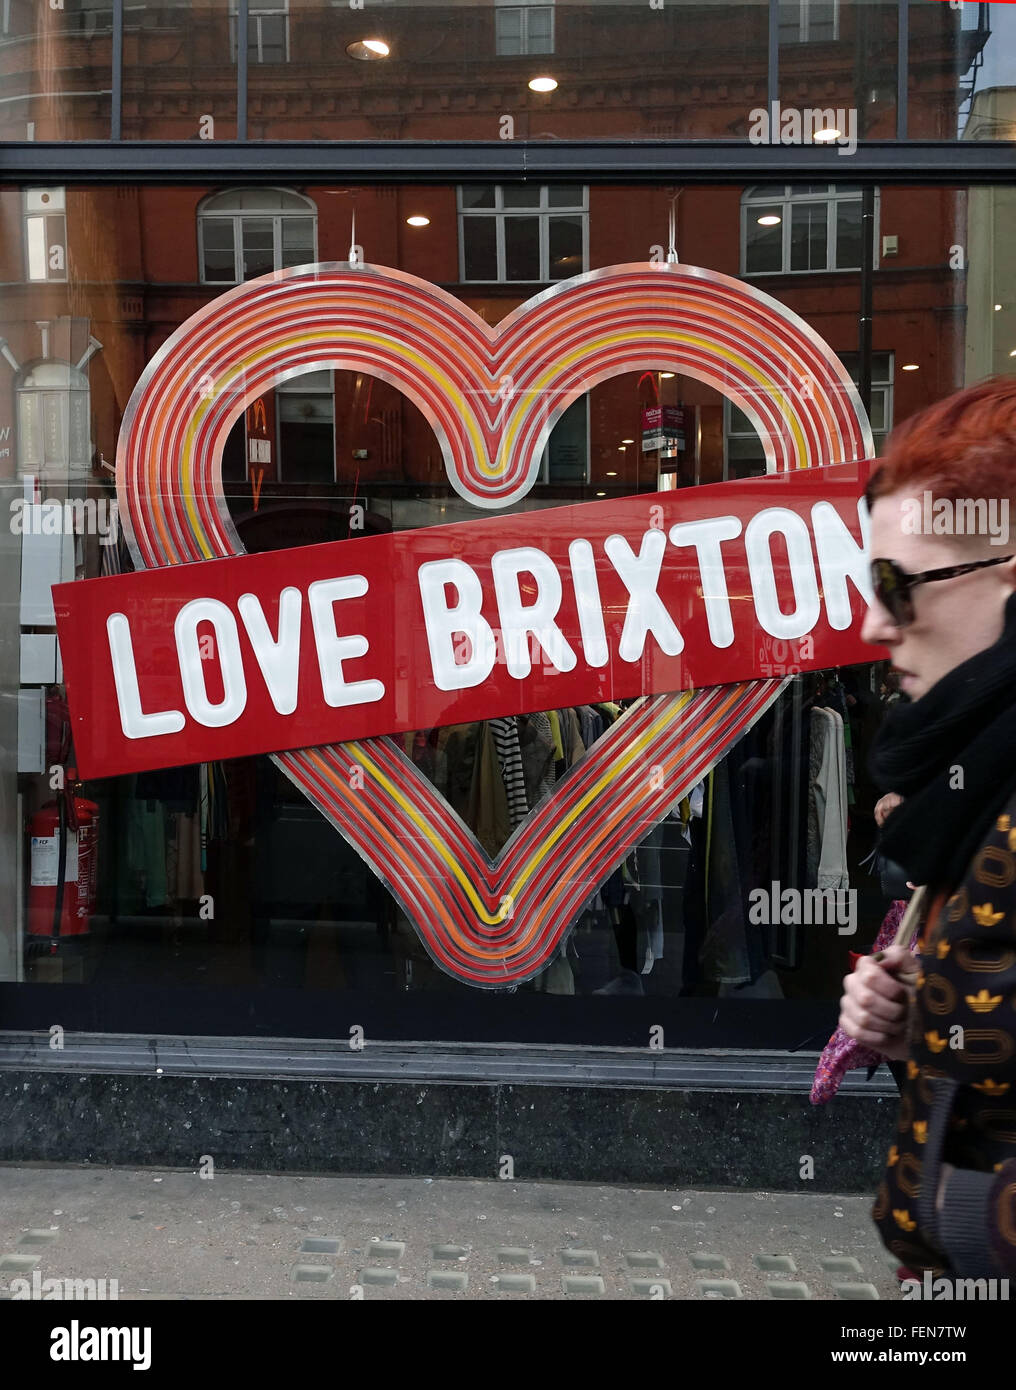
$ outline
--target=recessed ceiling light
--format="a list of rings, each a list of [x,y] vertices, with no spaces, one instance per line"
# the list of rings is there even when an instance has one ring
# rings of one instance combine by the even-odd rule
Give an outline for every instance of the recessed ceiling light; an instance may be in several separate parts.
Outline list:
[[[661,379],[672,379],[676,373],[670,372],[661,372]]]
[[[761,226],[768,227],[779,225],[782,219],[779,215],[773,214],[765,214],[757,218],[757,224]]]
[[[429,217],[422,215],[412,215],[407,218],[407,224],[414,227],[421,227],[429,225],[430,221]]]
[[[558,80],[550,76],[538,76],[531,79],[528,84],[529,88],[536,92],[550,92],[554,90],[558,87]]]
[[[603,497],[607,494],[603,491],[599,491],[595,493],[597,497]]]
[[[607,471],[606,474],[607,477],[614,477],[618,476],[617,471]]]
[[[1012,357],[1016,357],[1016,349],[1010,351],[1009,356]]]
[[[915,371],[919,369],[919,364],[913,363],[909,363],[902,366],[902,370],[907,372],[911,371]]]
[[[366,61],[378,60],[389,56],[390,50],[388,45],[382,40],[374,38],[369,38],[351,43],[346,48],[347,55],[355,59]]]
[[[838,129],[832,128],[825,128],[814,132],[813,136],[813,140],[817,142],[831,142],[840,138],[841,133]]]
[[[625,445],[632,444],[635,442],[633,438],[625,438],[620,442]]]
[[[999,311],[1002,309],[1002,305],[998,303],[997,302],[994,306],[994,311]]]
[[[618,448],[618,452],[626,452],[627,446],[621,444]]]

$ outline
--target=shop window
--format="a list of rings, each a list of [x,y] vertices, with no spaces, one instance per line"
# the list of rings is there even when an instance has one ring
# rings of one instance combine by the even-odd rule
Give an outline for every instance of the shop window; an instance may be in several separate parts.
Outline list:
[[[460,275],[462,282],[519,282],[544,283],[568,278],[587,269],[588,189],[549,185],[464,185],[458,191],[460,242]]]
[[[30,281],[65,281],[67,277],[66,224],[64,188],[29,188],[23,195],[26,278]]]
[[[512,56],[550,54],[554,52],[554,6],[545,4],[502,4],[498,1],[496,15],[496,52],[498,56]]]
[[[37,364],[26,372],[16,388],[18,431],[18,473],[54,482],[67,482],[70,477],[87,474],[91,467],[90,418],[90,396],[88,378],[79,370],[66,362],[46,361]]]
[[[216,195],[203,202],[198,214],[201,283],[226,284],[238,283],[278,269],[310,263],[316,261],[316,211],[313,203],[301,195],[282,189],[240,189]]]
[[[764,473],[766,469],[762,442],[754,426],[747,416],[729,400],[724,399],[725,477],[735,479]],[[890,352],[872,353],[870,421],[876,455],[880,454],[893,422],[893,382],[894,354]],[[840,359],[856,386],[859,381],[859,359],[857,353],[839,353]]]
[[[781,44],[836,41],[839,37],[840,0],[781,0],[779,8],[779,40]]]
[[[289,25],[288,0],[280,0],[280,3],[270,6],[250,7],[248,11],[248,64],[276,64],[289,62]],[[235,64],[237,53],[237,9],[230,7],[230,60]]]
[[[279,385],[276,396],[279,442],[279,480],[288,483],[333,483],[335,479],[335,417],[333,372],[328,368],[301,374]]]
[[[748,188],[742,198],[741,273],[747,275],[855,271],[861,267],[861,233],[862,191],[859,186],[823,184],[806,186],[792,185]],[[876,191],[873,255],[876,255],[879,199]]]

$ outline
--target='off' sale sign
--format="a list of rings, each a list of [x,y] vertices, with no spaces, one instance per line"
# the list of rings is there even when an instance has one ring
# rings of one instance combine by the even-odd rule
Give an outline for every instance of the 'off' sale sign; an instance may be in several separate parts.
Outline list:
[[[864,490],[869,464],[856,462],[727,484],[630,497],[227,559],[211,560],[56,586],[54,598],[79,771],[86,778],[293,749],[501,716],[733,682],[786,668],[817,669],[873,659],[877,652],[859,639],[859,619],[870,594]]]

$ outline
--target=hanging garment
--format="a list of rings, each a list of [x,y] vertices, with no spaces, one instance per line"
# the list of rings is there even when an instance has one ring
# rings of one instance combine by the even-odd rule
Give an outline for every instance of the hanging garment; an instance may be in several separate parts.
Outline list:
[[[581,729],[578,714],[572,707],[559,712],[564,750],[564,758],[566,767],[571,767],[585,755],[586,747],[581,735]]]
[[[530,808],[527,800],[525,779],[517,720],[513,717],[490,720],[489,722],[506,794],[509,824],[513,830],[527,817]]]
[[[489,856],[495,858],[511,834],[507,794],[490,723],[486,721],[479,726],[467,810],[464,818]]]
[[[520,716],[518,726],[524,773],[527,802],[531,810],[553,789],[555,778],[554,748],[549,718],[546,712]]]
[[[845,755],[842,720],[835,711],[817,708],[812,710],[811,718],[822,721],[824,731],[819,769],[815,782],[815,799],[820,832],[820,854],[816,877],[816,887],[821,891],[840,890],[849,888],[847,865],[847,800]]]

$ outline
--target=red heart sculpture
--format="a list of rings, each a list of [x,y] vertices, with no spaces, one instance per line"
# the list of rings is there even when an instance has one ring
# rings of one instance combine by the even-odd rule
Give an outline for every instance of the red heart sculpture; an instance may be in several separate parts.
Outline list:
[[[577,276],[530,300],[494,328],[438,287],[390,268],[329,264],[277,272],[229,290],[192,316],[165,343],[147,367],[127,406],[118,446],[117,481],[121,518],[138,568],[244,553],[222,496],[220,460],[225,440],[238,414],[276,380],[326,366],[368,372],[392,383],[419,407],[435,430],[453,486],[480,508],[505,507],[530,490],[552,425],[573,400],[601,380],[629,371],[679,370],[708,382],[731,398],[759,426],[770,470],[870,458],[873,442],[857,393],[838,359],[807,325],[773,299],[730,277],[681,265],[624,265]],[[550,961],[576,915],[607,875],[773,702],[784,681],[773,679],[645,698],[624,714],[528,817],[495,860],[391,738],[378,738],[276,755],[277,763],[385,881],[417,929],[433,959],[453,977],[481,987],[504,987],[531,978]]]

